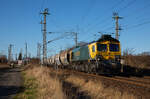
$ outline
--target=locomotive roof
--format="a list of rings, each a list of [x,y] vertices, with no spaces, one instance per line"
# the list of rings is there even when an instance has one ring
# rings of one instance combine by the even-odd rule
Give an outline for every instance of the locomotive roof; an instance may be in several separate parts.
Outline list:
[[[89,44],[96,42],[101,42],[108,41],[113,42],[111,41],[119,43],[119,40],[118,40],[114,38],[110,36],[112,35],[102,35],[101,38],[100,37],[97,41],[93,41],[89,43],[80,44],[76,47],[74,46],[71,48],[67,49],[67,51],[70,50],[76,49],[81,47],[86,46]],[[60,51],[63,52],[65,51]]]
[[[96,42],[101,42],[108,41],[113,42],[111,41],[119,43],[119,40],[118,40],[114,38],[110,36],[112,35],[102,35],[101,38],[98,39],[98,40],[90,42],[89,44]]]
[[[98,42],[111,41],[118,42],[120,41],[114,38],[110,36],[112,35],[102,35],[101,38],[100,38],[96,41]]]

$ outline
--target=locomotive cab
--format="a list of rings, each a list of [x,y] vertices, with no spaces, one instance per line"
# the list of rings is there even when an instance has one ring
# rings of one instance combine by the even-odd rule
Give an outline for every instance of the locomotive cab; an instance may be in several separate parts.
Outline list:
[[[121,54],[120,43],[119,41],[115,39],[110,36],[106,35],[108,36],[104,36],[97,41],[90,44],[89,45],[90,56],[91,60],[108,61],[106,62],[113,63],[120,63]]]

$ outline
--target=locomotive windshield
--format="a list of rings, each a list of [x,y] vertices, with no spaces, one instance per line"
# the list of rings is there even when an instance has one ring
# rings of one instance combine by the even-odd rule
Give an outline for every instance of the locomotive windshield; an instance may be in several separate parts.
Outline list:
[[[119,44],[110,44],[109,47],[110,51],[116,52],[119,51]]]
[[[98,51],[107,51],[107,45],[105,44],[97,44],[97,47]]]

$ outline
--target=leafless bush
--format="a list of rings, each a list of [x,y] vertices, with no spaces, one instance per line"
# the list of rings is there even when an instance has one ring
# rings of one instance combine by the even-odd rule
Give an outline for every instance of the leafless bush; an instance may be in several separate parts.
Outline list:
[[[135,55],[134,52],[136,50],[132,49],[128,49],[124,51],[123,54],[123,59],[125,60],[125,64],[133,67],[144,68],[150,68],[150,55],[145,53],[144,51],[142,54]]]
[[[31,58],[30,61],[31,64],[39,64],[40,63],[40,59],[38,58]]]

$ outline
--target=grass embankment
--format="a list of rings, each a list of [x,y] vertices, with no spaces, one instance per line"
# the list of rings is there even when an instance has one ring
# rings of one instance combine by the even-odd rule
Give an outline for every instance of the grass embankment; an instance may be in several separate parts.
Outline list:
[[[119,89],[114,87],[107,87],[102,84],[102,81],[98,80],[86,79],[77,75],[73,74],[68,74],[70,73],[63,71],[65,70],[60,70],[56,71],[56,70],[43,67],[34,66],[34,67],[26,69],[27,70],[23,71],[24,81],[24,91],[16,96],[15,99],[65,99],[66,97],[62,91],[62,82],[59,81],[59,80],[62,76],[63,78],[63,81],[68,82],[79,88],[79,92],[85,92],[93,99],[135,99],[139,98],[137,96],[125,91],[119,91]],[[54,74],[51,78],[50,74]],[[57,79],[55,76],[57,73]],[[66,77],[63,77],[64,75]],[[69,75],[66,75],[67,74]]]
[[[107,87],[101,83],[104,81],[98,80],[95,79],[95,80],[84,78],[75,74],[70,74],[72,75],[68,75],[64,80],[66,82],[68,82],[79,88],[79,92],[85,92],[90,96],[91,96],[92,99],[136,99],[139,97],[131,93],[125,91],[121,91],[117,88],[119,87]],[[54,70],[50,70],[54,73],[57,73],[59,75],[65,75],[66,73],[66,72],[62,70],[58,70],[57,72]]]
[[[16,99],[64,99],[64,96],[62,91],[61,84],[57,78],[51,78],[49,74],[50,72],[50,70],[48,68],[44,67],[35,66],[33,67],[28,67],[28,69],[27,69],[22,72],[24,80],[24,88],[23,92],[19,93],[15,98]]]
[[[77,77],[73,75],[69,77],[66,80],[66,81],[71,83],[77,86],[79,86],[81,92],[84,91],[82,92],[87,92],[89,96],[90,95],[92,98],[93,99],[136,99],[138,98],[134,95],[127,92],[121,92],[116,88],[104,87],[104,86],[101,81],[97,81],[82,79],[84,78]]]

